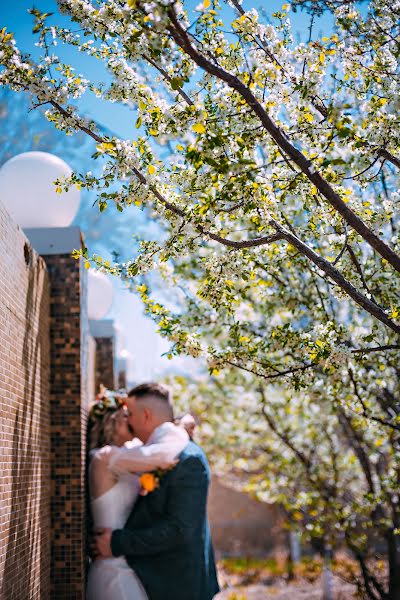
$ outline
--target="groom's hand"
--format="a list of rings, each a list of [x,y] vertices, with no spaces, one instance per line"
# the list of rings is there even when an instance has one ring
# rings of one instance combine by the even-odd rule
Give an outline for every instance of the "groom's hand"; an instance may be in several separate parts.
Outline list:
[[[111,546],[111,541],[112,529],[108,528],[103,528],[99,529],[96,529],[95,533],[94,544],[94,550],[97,558],[109,558],[113,557]]]

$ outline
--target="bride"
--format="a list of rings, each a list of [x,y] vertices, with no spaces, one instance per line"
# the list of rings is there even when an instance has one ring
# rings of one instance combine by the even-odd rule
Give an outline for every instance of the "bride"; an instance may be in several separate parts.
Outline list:
[[[115,398],[103,392],[90,411],[89,426],[90,461],[89,470],[89,481],[91,510],[95,528],[105,528],[118,529],[123,527],[140,492],[139,472],[166,469],[174,466],[177,462],[176,458],[188,443],[189,437],[184,428],[170,423],[165,423],[156,430],[150,444],[145,446],[138,440],[134,438],[128,424],[126,409],[123,403],[123,399]],[[96,560],[92,562],[89,571],[86,600],[149,600],[139,579],[123,557]]]

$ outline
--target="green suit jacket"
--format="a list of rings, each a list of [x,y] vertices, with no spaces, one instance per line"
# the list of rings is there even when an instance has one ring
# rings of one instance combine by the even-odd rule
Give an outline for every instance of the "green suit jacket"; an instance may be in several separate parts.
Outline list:
[[[132,568],[142,581],[150,600],[211,600],[219,591],[206,509],[210,474],[208,463],[203,451],[190,441],[179,457],[179,463],[175,468],[162,476],[159,488],[145,496],[140,496],[126,524],[124,529],[114,531],[112,535],[112,551],[115,556],[124,555]]]

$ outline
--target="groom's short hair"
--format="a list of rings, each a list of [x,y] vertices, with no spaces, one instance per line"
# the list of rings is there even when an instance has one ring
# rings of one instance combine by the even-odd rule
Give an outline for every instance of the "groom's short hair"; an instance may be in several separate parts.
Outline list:
[[[170,390],[165,386],[160,383],[147,383],[141,384],[131,389],[128,393],[128,397],[135,397],[136,400],[154,400],[158,401],[162,405],[164,409],[167,409],[171,416],[171,420],[173,417],[173,411],[172,407]]]

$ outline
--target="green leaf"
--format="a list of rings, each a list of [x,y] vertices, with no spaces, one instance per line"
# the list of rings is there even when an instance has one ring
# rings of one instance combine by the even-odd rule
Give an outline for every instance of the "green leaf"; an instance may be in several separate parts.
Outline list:
[[[173,77],[175,78],[172,78],[170,83],[173,90],[179,90],[182,86],[183,82],[181,78],[177,77]]]

